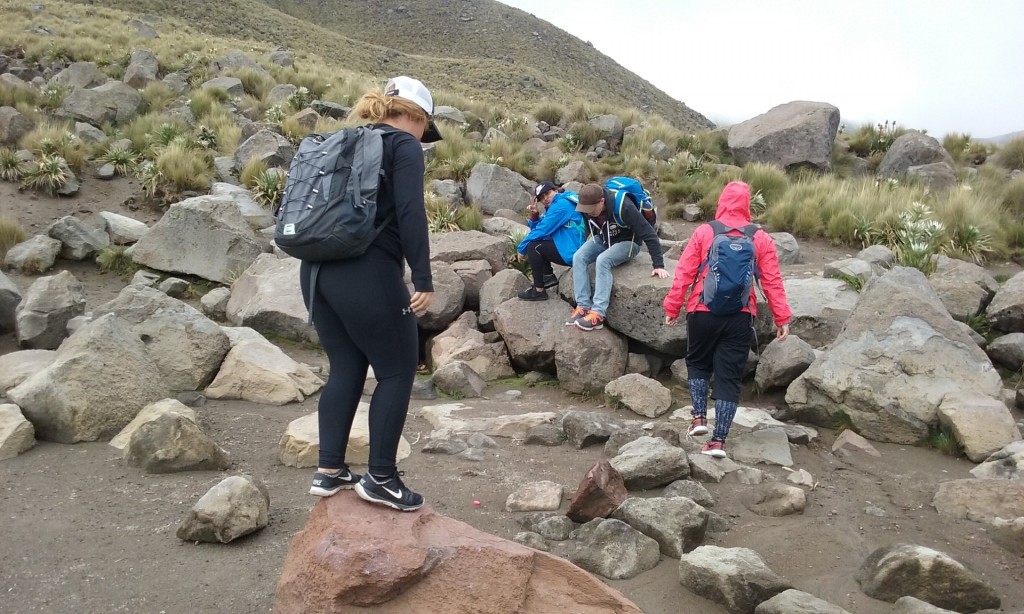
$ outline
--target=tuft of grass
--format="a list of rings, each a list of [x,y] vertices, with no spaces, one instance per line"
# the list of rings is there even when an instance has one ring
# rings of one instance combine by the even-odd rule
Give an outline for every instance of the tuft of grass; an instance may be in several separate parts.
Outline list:
[[[980,335],[987,338],[991,330],[991,324],[986,314],[983,312],[968,316],[965,323],[973,330]]]
[[[478,202],[471,205],[460,208],[457,219],[457,223],[460,229],[464,231],[475,230],[480,231],[483,227],[483,214]]]
[[[517,248],[528,233],[527,229],[511,231],[507,236],[507,241],[506,245],[507,251],[507,255],[506,260],[509,266],[518,270],[528,277],[532,279],[531,270],[528,260],[518,258]]]
[[[773,165],[764,163],[754,163],[746,166],[742,169],[740,176],[742,181],[748,183],[752,194],[760,192],[767,203],[774,203],[782,198],[789,186],[789,179],[783,170]]]
[[[24,164],[18,157],[14,150],[6,148],[0,148],[0,180],[12,182],[19,181],[22,177],[24,169]]]
[[[133,261],[131,257],[126,253],[127,246],[111,246],[101,250],[96,257],[96,261],[101,270],[113,272],[123,278],[129,278],[135,274],[141,267]]]
[[[222,90],[213,88],[206,88],[194,90],[189,101],[189,105],[195,118],[202,118],[210,114],[213,109],[217,107],[221,107],[230,100],[230,96]]]
[[[138,162],[138,157],[133,151],[119,148],[110,148],[104,155],[100,157],[100,160],[113,165],[116,174],[123,176],[127,176],[135,172]]]
[[[263,207],[272,211],[276,209],[281,200],[285,185],[285,174],[276,171],[266,170],[256,174],[253,178],[253,183],[250,189],[252,193],[254,200]]]
[[[2,261],[11,247],[26,240],[28,235],[25,230],[17,220],[13,218],[4,216],[0,216],[0,261]]]
[[[864,280],[858,277],[842,273],[838,273],[833,277],[845,282],[854,290],[859,293],[863,290],[865,284]]]
[[[136,117],[122,128],[123,136],[132,142],[133,150],[149,157],[154,157],[156,149],[171,142],[176,138],[189,132],[189,127],[182,119],[165,116],[158,113],[148,113]]]
[[[430,233],[439,233],[459,231],[461,229],[458,223],[458,209],[447,200],[428,191],[424,191],[424,200],[428,224],[428,229]]]
[[[91,152],[90,147],[71,132],[69,124],[62,122],[49,122],[40,125],[24,136],[20,142],[21,148],[30,150],[38,156],[55,157],[61,157],[73,171],[80,172]]]
[[[166,84],[161,81],[152,81],[146,85],[141,94],[143,102],[142,109],[142,113],[156,112],[158,113],[163,111],[178,97],[173,90]]]
[[[242,83],[243,89],[245,93],[260,100],[264,100],[269,92],[276,84],[273,78],[267,74],[252,68],[244,68],[227,75],[238,78]]]
[[[837,436],[846,430],[857,432],[851,417],[846,411],[839,411],[832,415],[832,427]]]
[[[67,171],[67,163],[63,158],[57,155],[40,154],[37,159],[28,165],[24,173],[21,185],[22,189],[28,189],[42,191],[54,196],[60,188],[66,185],[70,177]]]
[[[13,87],[5,85],[0,85],[0,106],[18,107],[24,105],[33,107],[38,105],[38,100],[39,96],[34,88],[26,87]]]
[[[239,181],[247,188],[252,189],[254,186],[258,177],[270,169],[264,160],[254,157],[248,161],[239,174]]]
[[[206,152],[188,147],[179,143],[171,143],[160,151],[152,165],[142,165],[145,181],[155,182],[150,191],[154,194],[161,193],[165,200],[171,200],[185,191],[204,191],[210,187],[212,162]]]
[[[558,103],[550,102],[544,102],[534,107],[531,114],[535,120],[544,122],[551,126],[557,126],[567,114],[566,108]]]
[[[994,161],[1001,166],[1009,170],[1024,169],[1024,137],[1018,137],[1003,145],[994,156]]]
[[[1024,219],[1024,177],[1018,177],[1006,183],[1002,191],[1002,195],[1000,201],[1002,208],[1011,214],[1017,219]]]
[[[949,426],[941,425],[930,427],[930,432],[925,441],[927,446],[935,449],[948,456],[959,456],[961,452],[961,448]]]

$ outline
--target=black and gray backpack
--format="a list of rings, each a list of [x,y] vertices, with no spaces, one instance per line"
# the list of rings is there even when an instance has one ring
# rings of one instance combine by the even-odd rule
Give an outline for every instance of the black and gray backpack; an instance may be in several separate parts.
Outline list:
[[[276,213],[274,241],[282,251],[301,260],[319,262],[351,258],[363,254],[381,231],[375,225],[379,184],[383,174],[381,168],[383,153],[382,130],[360,125],[325,134],[312,134],[303,139],[290,165],[282,198]]]

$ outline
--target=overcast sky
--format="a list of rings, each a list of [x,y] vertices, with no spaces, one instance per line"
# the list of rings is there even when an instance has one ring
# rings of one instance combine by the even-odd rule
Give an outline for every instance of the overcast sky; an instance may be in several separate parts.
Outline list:
[[[615,61],[719,124],[737,123],[791,100],[825,101],[838,107],[848,128],[867,121],[895,120],[903,126],[926,129],[939,138],[952,130],[986,138],[1024,129],[1024,0],[858,0],[851,2],[796,0],[500,0],[551,23],[592,44]]]

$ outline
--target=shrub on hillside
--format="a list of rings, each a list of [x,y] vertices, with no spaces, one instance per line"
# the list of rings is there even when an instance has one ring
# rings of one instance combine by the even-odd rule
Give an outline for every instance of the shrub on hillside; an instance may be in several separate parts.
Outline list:
[[[533,109],[532,114],[533,118],[539,122],[543,121],[550,126],[557,126],[567,114],[567,110],[562,105],[551,102],[546,102],[538,105]]]
[[[142,98],[143,102],[142,109],[142,113],[155,112],[161,112],[165,110],[169,104],[177,98],[175,92],[166,84],[161,81],[152,81],[146,85],[142,91]]]
[[[27,233],[21,225],[16,219],[8,217],[0,216],[0,262],[4,259],[8,250],[15,245],[24,241],[27,239]]]
[[[1024,137],[1018,137],[1003,145],[998,151],[995,156],[995,162],[1004,168],[1012,170],[1019,169],[1024,169]]]
[[[146,161],[138,165],[136,173],[142,184],[144,189],[150,196],[157,197],[165,201],[172,201],[186,191],[203,191],[208,189],[211,181],[210,176],[212,163],[207,152],[203,150],[192,148],[180,143],[173,143],[160,149],[154,161]]]
[[[263,100],[276,83],[272,77],[265,73],[251,68],[243,68],[229,74],[228,76],[237,77],[242,83],[243,89],[245,93],[258,99]]]
[[[71,126],[63,122],[49,122],[40,125],[23,137],[20,142],[21,148],[30,150],[38,156],[55,157],[61,157],[73,171],[80,172],[91,153],[91,148],[70,131]]]
[[[1024,221],[1024,177],[1018,177],[1006,183],[1003,189],[1001,201],[1001,206],[1018,220]]]
[[[138,161],[138,157],[133,151],[114,147],[107,150],[107,152],[100,157],[101,161],[112,165],[116,174],[123,176],[134,174]]]
[[[256,157],[252,157],[245,165],[239,173],[239,180],[243,186],[250,189],[255,185],[256,179],[259,175],[270,169],[265,161]]]
[[[0,85],[0,106],[6,106],[15,107],[22,105],[37,106],[38,94],[33,88],[23,87],[12,87],[5,85]]]
[[[867,158],[877,154],[885,154],[897,138],[908,131],[907,129],[898,126],[896,122],[887,121],[875,125],[869,124],[863,125],[853,132],[845,136],[852,152],[857,156]]]
[[[284,190],[286,175],[276,170],[265,170],[253,176],[251,190],[254,200],[266,209],[273,211],[278,207]]]
[[[191,94],[189,105],[194,117],[198,119],[208,115],[215,107],[220,106],[227,102],[231,98],[225,91],[214,88],[206,88],[204,89],[196,89]]]
[[[132,146],[135,151],[148,156],[153,156],[153,147],[158,147],[168,143],[178,136],[188,133],[190,129],[186,123],[181,118],[164,116],[158,113],[149,113],[135,117],[122,128],[123,135],[132,142]]]
[[[763,163],[753,163],[743,167],[740,176],[741,180],[749,184],[751,193],[761,193],[767,203],[778,201],[788,189],[789,183],[789,178],[783,170],[771,164]]]
[[[95,261],[102,270],[112,272],[124,278],[128,278],[136,273],[141,267],[126,253],[127,247],[125,246],[116,245],[102,249],[98,254]]]

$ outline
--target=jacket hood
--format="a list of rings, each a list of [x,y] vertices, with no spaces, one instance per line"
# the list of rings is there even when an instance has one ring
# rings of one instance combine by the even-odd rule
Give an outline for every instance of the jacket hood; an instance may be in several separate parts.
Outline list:
[[[750,189],[748,184],[740,181],[733,181],[726,185],[721,194],[718,203],[715,218],[731,226],[736,227],[748,224],[752,221],[750,211]]]

